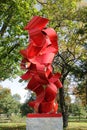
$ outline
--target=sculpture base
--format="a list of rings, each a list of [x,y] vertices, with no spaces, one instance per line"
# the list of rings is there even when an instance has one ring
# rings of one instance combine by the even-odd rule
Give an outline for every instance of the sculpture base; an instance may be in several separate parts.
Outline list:
[[[57,114],[28,114],[27,117],[26,124],[27,122],[26,126],[26,130],[63,130],[63,126],[62,115],[61,113]]]

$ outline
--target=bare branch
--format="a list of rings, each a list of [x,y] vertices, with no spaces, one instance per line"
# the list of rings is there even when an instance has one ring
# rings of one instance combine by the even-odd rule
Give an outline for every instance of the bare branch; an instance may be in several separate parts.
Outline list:
[[[75,60],[75,56],[69,49],[68,47],[67,50],[74,58]]]
[[[47,2],[41,2],[40,0],[36,0],[38,3],[43,4],[47,4]]]

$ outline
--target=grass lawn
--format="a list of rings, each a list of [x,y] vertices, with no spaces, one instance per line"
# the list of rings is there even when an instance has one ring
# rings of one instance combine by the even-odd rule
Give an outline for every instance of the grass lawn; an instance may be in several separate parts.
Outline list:
[[[85,122],[69,122],[69,125],[67,129],[64,130],[87,130],[87,123]]]
[[[26,124],[24,123],[1,123],[0,126],[0,130],[26,130]],[[67,129],[64,130],[87,130],[87,123],[85,122],[69,122],[69,125]]]
[[[26,130],[26,124],[24,123],[0,123],[0,130]]]

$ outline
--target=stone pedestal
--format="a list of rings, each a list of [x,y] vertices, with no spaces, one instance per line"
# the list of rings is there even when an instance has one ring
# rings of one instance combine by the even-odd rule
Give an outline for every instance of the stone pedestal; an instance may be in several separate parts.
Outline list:
[[[61,113],[57,114],[29,114],[27,115],[26,126],[26,130],[63,130],[63,124],[62,117]]]

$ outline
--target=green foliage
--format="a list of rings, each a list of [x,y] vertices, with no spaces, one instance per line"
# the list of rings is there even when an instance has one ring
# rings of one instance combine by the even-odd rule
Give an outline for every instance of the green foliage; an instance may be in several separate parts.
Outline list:
[[[84,79],[85,80],[79,83],[78,82],[78,86],[74,88],[74,90],[73,91],[76,98],[77,99],[81,101],[82,106],[86,107],[87,103],[87,91],[86,84],[86,80]]]
[[[68,109],[69,117],[69,121],[74,121],[72,122],[76,121],[80,121],[81,122],[82,121],[87,122],[87,119],[86,108],[76,103],[73,103],[69,105],[69,111]]]
[[[1,24],[0,31],[1,36],[0,39],[0,80],[3,80],[7,78],[11,77],[16,74],[20,73],[19,70],[19,63],[21,59],[19,52],[19,51],[22,47],[26,46],[27,42],[27,38],[26,33],[23,28],[25,28],[24,27],[32,16],[36,14],[37,11],[35,7],[34,8],[35,2],[35,0],[31,1],[33,0],[14,0],[8,1],[10,0],[6,0],[4,1],[0,1],[0,26]]]
[[[25,123],[26,119],[26,117],[24,115],[22,118],[21,114],[17,114],[17,115],[14,114],[10,116],[10,122],[13,123]]]
[[[12,114],[13,113],[19,113],[20,111],[20,103],[15,100],[12,96],[9,89],[7,88],[2,88],[0,91],[0,113],[3,113],[8,115],[8,116]],[[8,92],[8,93],[7,94],[7,92]]]
[[[36,98],[35,93],[31,93],[31,96],[29,98],[30,92],[28,92],[26,101],[24,101],[26,102],[22,104],[20,109],[21,111],[22,116],[25,116],[29,113],[34,113],[34,111],[28,104],[29,102],[35,100],[35,96]]]
[[[82,114],[81,111],[81,107],[76,104],[70,104],[69,109],[69,113],[73,115],[73,116],[77,116],[78,114],[78,116]]]
[[[41,0],[35,1],[27,0],[23,1],[19,0],[15,0],[10,1],[6,0],[5,2],[1,1],[1,18],[0,22],[2,26],[1,27],[1,34],[0,55],[1,53],[0,60],[0,72],[2,72],[0,76],[0,79],[3,80],[17,74],[20,75],[21,72],[19,67],[19,63],[21,59],[19,52],[19,50],[25,46],[26,46],[27,42],[27,32],[23,30],[24,27],[34,14],[35,15],[41,15],[46,17],[50,19],[50,26],[52,27],[58,32],[59,36],[59,44],[60,50],[59,54],[55,57],[54,64],[55,68],[59,68],[59,70],[61,70],[64,80],[67,75],[71,72],[75,73],[79,70],[79,66],[77,66],[78,61],[81,60],[87,56],[83,54],[85,53],[85,51],[84,47],[83,49],[85,39],[83,39],[86,33],[86,27],[87,29],[86,22],[86,15],[87,9],[85,8],[77,8],[77,3],[78,5],[79,0],[70,0],[72,1],[66,0],[54,0],[56,1],[51,0],[47,0],[45,4]],[[37,5],[40,4],[40,12],[36,6],[34,5]]]
[[[3,89],[2,85],[1,87],[0,85],[0,99],[4,98],[6,95],[11,94],[11,93],[10,89],[6,88]]]
[[[20,109],[21,111],[22,116],[25,116],[29,113],[33,113],[33,109],[28,106],[28,102],[25,102],[27,103],[22,104]]]
[[[15,101],[20,102],[21,98],[22,97],[18,94],[14,94],[13,97],[15,100]]]

